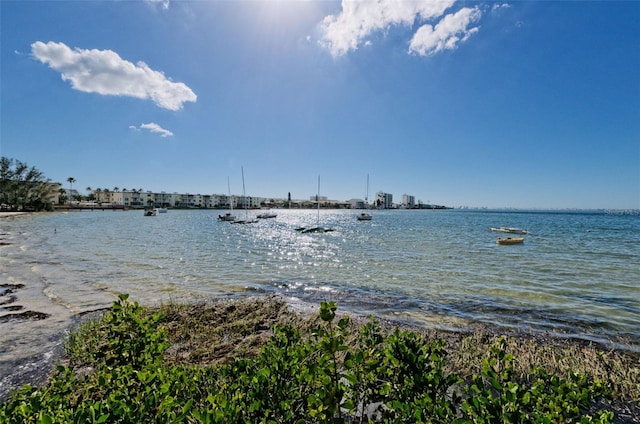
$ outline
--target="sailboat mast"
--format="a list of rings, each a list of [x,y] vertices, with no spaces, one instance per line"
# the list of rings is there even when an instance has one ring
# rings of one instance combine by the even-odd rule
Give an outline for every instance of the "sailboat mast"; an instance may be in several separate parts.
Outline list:
[[[233,199],[231,197],[230,186],[230,182],[229,177],[227,178],[228,182],[228,187],[229,201],[230,211],[233,211]]]
[[[246,196],[245,185],[243,168],[241,165],[242,184],[243,186],[243,201],[245,209],[245,217],[247,213],[247,201]]]
[[[367,174],[367,179],[366,190],[365,201],[366,207],[368,210],[368,202],[369,184],[369,174]]]
[[[320,227],[320,174],[318,177],[318,188],[316,196],[317,208],[317,217],[318,223],[316,227],[304,227],[296,228],[296,231],[300,231],[302,233],[323,233],[327,232],[334,231],[332,228],[328,228]]]

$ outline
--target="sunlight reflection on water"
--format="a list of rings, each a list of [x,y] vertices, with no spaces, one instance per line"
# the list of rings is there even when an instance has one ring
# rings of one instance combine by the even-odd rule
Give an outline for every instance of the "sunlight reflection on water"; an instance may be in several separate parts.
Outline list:
[[[216,221],[218,211],[174,211],[154,217],[144,217],[141,211],[44,214],[3,222],[3,237],[10,245],[1,247],[0,270],[4,284],[19,283],[14,304],[28,310],[45,311],[52,316],[40,322],[4,323],[1,343],[7,358],[43,348],[37,345],[53,331],[62,331],[78,314],[109,306],[119,293],[130,293],[131,298],[145,304],[173,301],[191,301],[223,296],[242,296],[257,293],[278,293],[293,301],[317,303],[323,300],[336,300],[341,309],[441,328],[464,328],[477,322],[536,332],[557,332],[589,340],[623,339],[636,349],[640,343],[640,246],[640,217],[632,215],[466,211],[373,211],[373,221],[356,221],[356,211],[338,210],[315,211],[303,210],[278,210],[277,218],[241,226]],[[491,226],[527,227],[531,232],[522,246],[498,246]],[[334,232],[319,234],[300,234],[295,227],[318,224],[335,228]]]

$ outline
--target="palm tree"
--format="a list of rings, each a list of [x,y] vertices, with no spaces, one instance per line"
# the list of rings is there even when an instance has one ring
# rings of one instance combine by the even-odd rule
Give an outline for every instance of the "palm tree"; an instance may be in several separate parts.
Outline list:
[[[116,185],[113,189],[114,192],[118,192],[119,190],[119,189]]]
[[[77,181],[72,177],[68,177],[66,181],[69,182],[70,186],[69,196],[69,203],[72,196],[72,184]]]
[[[58,188],[59,197],[59,201],[58,199],[59,204],[61,204],[65,203],[66,199],[66,191],[64,188],[60,188],[59,190]]]

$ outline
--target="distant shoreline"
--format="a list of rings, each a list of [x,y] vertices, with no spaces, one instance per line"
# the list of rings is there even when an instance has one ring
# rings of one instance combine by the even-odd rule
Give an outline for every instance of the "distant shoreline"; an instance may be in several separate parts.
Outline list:
[[[403,208],[375,209],[367,209],[374,211],[390,211],[413,210],[451,210],[461,212],[487,212],[518,213],[574,213],[615,215],[626,216],[640,216],[640,209],[614,209],[608,208],[586,209],[534,209],[500,208],[484,208],[435,206],[433,207],[427,207],[407,209]],[[107,207],[81,208],[70,208],[66,206],[56,207],[53,212],[86,211],[112,209]],[[247,211],[259,211],[264,209],[283,210],[297,210],[316,209],[315,206],[304,207],[282,208],[283,207],[265,208],[251,208]],[[6,212],[0,212],[0,219],[23,215],[27,215],[35,213],[46,213],[46,211],[38,212]],[[230,210],[227,208],[221,208],[171,207],[170,210],[201,210],[205,211]],[[345,210],[360,211],[366,209],[358,209],[334,207],[323,207],[322,210]],[[143,210],[143,207],[129,207],[129,211]]]
[[[21,215],[28,214],[31,212],[0,212],[0,218],[4,218]]]

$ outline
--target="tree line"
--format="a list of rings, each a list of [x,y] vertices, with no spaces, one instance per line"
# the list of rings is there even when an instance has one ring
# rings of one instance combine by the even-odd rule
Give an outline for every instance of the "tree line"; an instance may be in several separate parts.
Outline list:
[[[0,159],[0,210],[7,211],[40,211],[53,209],[52,196],[57,189],[57,185],[51,183],[50,179],[46,178],[43,173],[34,167],[30,167],[25,163],[21,161],[2,156]]]

